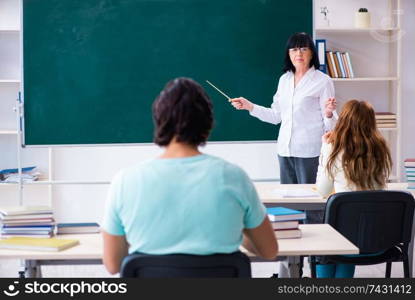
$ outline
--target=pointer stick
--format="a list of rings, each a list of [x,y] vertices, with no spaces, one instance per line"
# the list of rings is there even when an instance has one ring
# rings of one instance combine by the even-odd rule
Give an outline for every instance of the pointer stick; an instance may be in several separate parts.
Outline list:
[[[220,93],[227,98],[229,102],[231,102],[231,98],[227,95],[214,85],[210,82],[207,80],[205,81],[212,86],[214,88]]]

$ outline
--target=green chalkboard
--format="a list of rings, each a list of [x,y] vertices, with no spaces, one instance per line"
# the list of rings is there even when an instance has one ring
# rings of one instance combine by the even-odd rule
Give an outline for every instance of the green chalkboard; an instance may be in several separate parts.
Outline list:
[[[270,106],[281,71],[286,40],[294,32],[303,31],[312,33],[312,0],[285,1],[265,0],[23,0],[23,64],[24,136],[26,145],[102,144],[109,143],[141,143],[152,142],[153,129],[151,103],[168,80],[180,76],[191,77],[203,85],[214,103],[215,126],[209,141],[249,141],[276,140],[279,127],[254,119],[245,111],[237,111],[219,94],[204,82],[207,78],[232,97],[243,96],[259,104]]]

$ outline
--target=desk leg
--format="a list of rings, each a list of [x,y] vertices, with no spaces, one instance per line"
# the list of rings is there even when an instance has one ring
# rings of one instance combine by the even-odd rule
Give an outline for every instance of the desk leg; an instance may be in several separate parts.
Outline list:
[[[288,256],[287,259],[279,262],[280,264],[279,273],[278,271],[279,278],[299,278],[300,276],[300,256]]]
[[[25,274],[26,278],[41,278],[42,276],[41,271],[41,267],[37,262],[36,260],[25,260]]]

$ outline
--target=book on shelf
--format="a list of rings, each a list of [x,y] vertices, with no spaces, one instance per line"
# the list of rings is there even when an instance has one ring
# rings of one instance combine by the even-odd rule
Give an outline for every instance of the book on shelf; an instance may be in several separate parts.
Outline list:
[[[306,217],[305,213],[302,211],[300,211],[284,207],[270,207],[266,209],[266,210],[269,220],[273,222],[280,221],[301,220],[305,219]]]
[[[58,223],[57,226],[57,234],[69,234],[88,233],[99,233],[100,231],[100,227],[98,223]]]
[[[327,73],[330,77],[335,78],[354,78],[354,74],[351,61],[350,56],[348,52],[334,51],[326,51],[326,63],[328,67],[327,69]]]
[[[342,78],[346,78],[347,77],[345,71],[342,60],[341,55],[341,53],[337,51],[336,53],[337,59],[339,65],[341,76]]]
[[[279,230],[275,231],[275,232],[277,239],[283,239],[300,238],[302,235],[301,230],[299,229],[287,229],[283,230]]]
[[[415,158],[408,158],[404,160],[404,166],[407,167],[415,167]]]
[[[337,78],[341,78],[343,77],[342,74],[340,67],[340,66],[337,55],[334,51],[333,53],[334,63],[337,74]]]
[[[328,69],[328,73],[327,74],[332,77],[336,77],[335,75],[334,62],[332,57],[332,53],[330,52],[326,52],[326,57]]]
[[[299,226],[299,221],[295,220],[293,221],[287,221],[271,222],[271,224],[274,230],[291,229],[297,229]]]
[[[49,238],[44,238],[22,237],[12,237],[7,239],[0,241],[0,248],[9,249],[33,250],[36,251],[52,251],[56,252],[75,246],[79,244],[78,240],[67,239]]]
[[[396,120],[396,114],[391,112],[376,112],[375,115],[376,120]]]
[[[345,53],[341,53],[342,63],[343,63],[346,75],[347,78],[351,78],[350,72],[348,66],[347,59]]]
[[[382,120],[376,120],[376,123],[379,124],[396,124],[396,120],[380,119]]]
[[[327,64],[325,55],[326,51],[326,40],[324,39],[317,39],[315,40],[316,48],[320,64],[320,66],[319,70],[323,72],[323,73],[327,73]]]
[[[347,61],[348,66],[350,73],[350,77],[353,78],[355,77],[354,72],[352,66],[352,64],[350,56],[348,52],[345,52],[345,54]]]
[[[384,124],[377,124],[377,127],[380,128],[396,128],[396,123],[388,123]]]
[[[21,169],[22,173],[20,175],[17,168],[11,169],[6,169],[0,170],[0,181],[8,183],[18,183],[21,179],[24,183],[33,182],[39,179],[40,173],[36,170],[36,166],[32,166],[30,167],[25,167]]]

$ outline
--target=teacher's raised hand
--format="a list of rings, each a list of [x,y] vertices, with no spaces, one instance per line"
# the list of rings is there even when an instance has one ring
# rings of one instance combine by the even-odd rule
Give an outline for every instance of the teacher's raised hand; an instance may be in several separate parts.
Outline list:
[[[253,103],[248,100],[247,99],[242,97],[237,97],[239,98],[234,98],[230,100],[232,105],[237,109],[240,110],[245,110],[252,111],[253,107]]]
[[[325,115],[327,118],[331,118],[333,115],[333,111],[337,110],[336,109],[336,104],[337,106],[336,99],[332,97],[326,100],[325,107]]]

